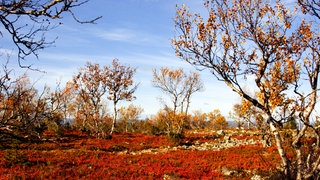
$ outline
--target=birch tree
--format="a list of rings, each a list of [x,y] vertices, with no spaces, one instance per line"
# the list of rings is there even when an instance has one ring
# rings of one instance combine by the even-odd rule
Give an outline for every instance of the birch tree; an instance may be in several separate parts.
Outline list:
[[[204,6],[209,14],[203,15],[191,13],[185,5],[177,8],[175,20],[177,35],[172,41],[177,55],[190,64],[209,70],[218,80],[222,81],[236,93],[263,112],[263,116],[273,135],[280,158],[284,177],[300,179],[309,178],[319,178],[320,165],[319,134],[317,129],[313,125],[311,119],[317,101],[318,79],[320,67],[319,52],[319,18],[311,22],[298,16],[299,8],[288,8],[282,1],[268,2],[260,0],[212,0],[204,2]],[[303,126],[293,137],[292,146],[296,153],[294,160],[289,160],[280,131],[283,124],[295,115]],[[302,152],[303,147],[308,146],[302,143],[302,138],[307,136],[307,130],[316,140],[308,152]],[[246,92],[244,84],[251,84],[257,93],[253,96]],[[312,0],[299,2],[314,2]],[[312,12],[311,9],[305,12]],[[318,5],[316,1],[313,5]],[[305,7],[303,11],[309,9]]]
[[[214,111],[208,113],[208,119],[212,124],[214,128],[220,130],[224,130],[228,127],[228,123],[226,119],[221,113],[219,109],[217,109],[213,110]]]
[[[51,101],[50,93],[48,88],[44,87],[43,91],[38,91],[31,82],[27,74],[24,74],[18,77],[14,77],[13,70],[9,70],[5,64],[0,71],[0,138],[1,146],[12,145],[16,142],[37,142],[41,141],[42,132],[47,128],[47,124],[54,120],[61,120],[59,113],[50,107]]]
[[[177,69],[173,70],[166,67],[159,69],[159,71],[156,69],[153,70],[153,78],[152,82],[154,87],[159,88],[163,92],[169,95],[173,105],[173,113],[175,114],[179,112],[187,115],[191,100],[191,96],[196,92],[201,91],[204,89],[203,83],[200,77],[200,74],[196,72],[190,72],[190,74],[185,73],[182,68]],[[180,112],[179,108],[180,106]]]
[[[113,121],[110,133],[110,135],[112,135],[115,129],[116,125],[118,110],[117,106],[119,102],[120,101],[124,100],[128,101],[132,101],[136,97],[133,95],[136,90],[138,86],[138,84],[134,84],[134,80],[133,78],[137,68],[133,68],[128,65],[121,65],[117,59],[114,59],[111,65],[104,68],[106,80],[106,89],[108,93],[108,99],[113,102]]]
[[[106,106],[105,101],[104,103],[103,98],[106,94],[108,90],[107,87],[107,81],[105,68],[101,68],[99,64],[93,64],[88,61],[84,68],[80,68],[78,73],[73,79],[73,87],[75,90],[76,96],[73,102],[78,105],[77,111],[75,117],[77,121],[81,121],[82,130],[83,129],[90,131],[97,135],[101,132],[100,127],[106,114],[105,110]]]
[[[119,110],[119,120],[124,124],[125,128],[125,132],[130,132],[128,131],[134,132],[134,126],[137,121],[139,121],[140,115],[142,114],[143,110],[144,109],[138,106],[133,106],[135,105],[131,104],[127,107],[121,107]]]
[[[183,136],[185,123],[188,118],[187,115],[191,100],[190,99],[192,94],[199,91],[203,90],[203,84],[200,78],[200,74],[196,72],[190,72],[190,74],[185,73],[182,68],[176,69],[171,69],[164,67],[159,70],[158,72],[155,68],[153,71],[153,78],[152,82],[154,87],[159,88],[163,92],[170,96],[173,105],[172,109],[166,106],[165,113],[161,113],[167,117],[161,119],[165,120],[168,127],[168,131],[169,135],[179,137]]]

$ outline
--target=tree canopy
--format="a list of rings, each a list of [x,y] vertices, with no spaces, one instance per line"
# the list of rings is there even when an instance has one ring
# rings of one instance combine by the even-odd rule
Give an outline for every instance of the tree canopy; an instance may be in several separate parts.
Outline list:
[[[203,3],[208,13],[204,15],[191,13],[185,5],[177,8],[175,21],[175,25],[178,35],[172,40],[177,55],[190,64],[209,70],[218,80],[222,81],[240,96],[261,110],[266,121],[269,125],[271,131],[275,137],[276,143],[281,159],[285,175],[290,176],[296,172],[296,179],[310,177],[319,171],[320,156],[315,156],[313,163],[302,165],[302,156],[298,156],[299,165],[292,170],[290,166],[292,165],[286,155],[279,130],[283,123],[288,121],[294,115],[304,125],[294,138],[292,146],[296,148],[297,154],[301,154],[301,148],[298,143],[310,127],[319,141],[319,135],[312,125],[311,116],[317,101],[318,82],[320,66],[319,35],[319,19],[309,21],[310,14],[316,16],[318,4],[312,1],[300,1],[302,7],[301,11],[309,15],[302,17],[298,7],[290,9],[283,1],[267,2],[260,0],[211,0]],[[245,84],[251,84],[256,94],[252,95],[245,88]],[[318,140],[316,151],[320,148]]]

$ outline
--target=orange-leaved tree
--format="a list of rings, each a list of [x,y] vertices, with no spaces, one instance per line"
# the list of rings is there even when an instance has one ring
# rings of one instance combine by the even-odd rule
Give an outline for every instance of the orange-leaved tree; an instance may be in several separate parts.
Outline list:
[[[136,90],[138,86],[138,84],[134,84],[134,80],[133,77],[136,71],[136,68],[133,68],[128,65],[121,65],[117,59],[115,59],[111,62],[113,63],[109,66],[105,66],[104,69],[106,82],[105,80],[106,89],[108,94],[107,98],[113,102],[113,121],[110,133],[110,135],[112,135],[115,129],[117,117],[118,110],[117,107],[118,102],[124,100],[128,101],[132,101],[136,97],[133,95]]]
[[[258,115],[263,113],[259,110],[259,109],[254,106],[253,105],[252,103],[243,98],[242,98],[240,103],[237,103],[233,105],[232,113],[231,111],[230,114],[234,119],[235,123],[236,123],[238,128],[246,126],[244,125],[245,121],[247,124],[247,128],[250,129],[250,126],[257,126],[259,129],[260,125],[260,124],[256,122],[257,118]]]
[[[205,113],[204,113],[200,110],[196,110],[192,112],[194,113],[193,114],[190,118],[190,125],[192,129],[205,129],[203,128],[207,127],[208,122],[207,120],[207,116],[209,116]]]
[[[214,111],[208,113],[208,119],[212,124],[215,129],[222,130],[226,129],[228,127],[228,123],[225,117],[222,115],[220,110],[218,109],[217,109],[213,110]]]
[[[58,86],[55,92],[53,92],[52,96],[53,102],[57,104],[58,107],[57,107],[62,115],[63,119],[63,123],[66,124],[70,123],[69,121],[71,120],[74,113],[74,106],[76,105],[73,101],[76,96],[76,90],[74,85],[73,82],[67,82],[64,88],[61,89],[59,83]]]
[[[107,85],[106,68],[101,68],[99,64],[93,64],[88,61],[84,68],[80,68],[77,75],[73,77],[73,84],[66,87],[65,93],[69,94],[68,91],[74,91],[76,95],[75,96],[73,108],[75,112],[75,118],[79,125],[84,129],[89,131],[93,133],[97,136],[103,135],[102,124],[106,115],[106,103],[103,99],[103,96],[108,92]],[[74,90],[70,89],[74,88]]]
[[[287,178],[294,178],[298,179],[315,177],[319,178],[320,164],[320,139],[318,131],[311,121],[313,112],[317,101],[318,81],[320,68],[319,37],[319,17],[310,21],[304,20],[298,8],[289,8],[281,1],[270,2],[259,0],[212,0],[204,2],[204,6],[209,14],[203,15],[190,13],[186,6],[179,7],[176,12],[175,25],[178,35],[172,40],[177,55],[190,64],[210,70],[217,79],[223,82],[240,96],[262,111],[265,121],[269,126],[271,132],[274,136],[277,149],[280,156],[283,174]],[[296,117],[299,122],[303,124],[302,128],[293,136],[292,147],[297,154],[294,159],[289,159],[280,132],[282,124],[292,118]],[[303,147],[302,138],[306,136],[307,129],[316,140],[311,148],[306,152],[302,152]],[[246,83],[252,85],[253,90],[257,92],[254,97],[244,90]],[[304,6],[303,12],[307,12],[315,16],[308,7]],[[310,14],[306,13],[305,19],[310,18]],[[316,12],[318,4],[314,3]],[[302,2],[313,2],[312,0],[307,0]]]
[[[120,107],[119,110],[119,120],[124,124],[125,128],[125,132],[130,132],[128,131],[134,132],[134,124],[139,120],[140,116],[144,109],[138,106],[134,106],[133,104],[128,105],[130,106],[124,107]]]
[[[49,90],[46,86],[42,92],[39,92],[30,81],[28,75],[24,74],[16,78],[12,74],[12,70],[7,69],[7,63],[0,72],[0,132],[1,146],[15,142],[36,142],[41,140],[41,135],[42,133],[52,121],[59,124],[62,119],[58,111],[50,107],[52,101]],[[13,139],[17,140],[19,141],[14,141]]]
[[[166,108],[159,110],[159,111],[155,117],[153,118],[154,122],[159,129],[158,130],[162,133],[164,132],[171,137],[175,139],[176,138],[181,138],[184,134],[184,129],[185,123],[188,117],[183,113],[175,113],[173,109],[166,107]]]

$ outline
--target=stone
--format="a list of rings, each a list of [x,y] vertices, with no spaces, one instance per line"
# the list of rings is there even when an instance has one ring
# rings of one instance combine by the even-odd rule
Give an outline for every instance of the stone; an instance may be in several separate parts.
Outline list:
[[[226,176],[230,176],[236,173],[235,172],[234,170],[231,170],[225,167],[222,167],[221,172],[222,174]]]
[[[220,130],[216,132],[216,135],[220,137],[225,135],[225,132],[222,130]]]
[[[224,136],[224,140],[227,142],[229,142],[231,140],[230,136],[226,136],[228,135]]]
[[[264,178],[263,178],[259,175],[255,175],[251,177],[251,180],[264,180]]]

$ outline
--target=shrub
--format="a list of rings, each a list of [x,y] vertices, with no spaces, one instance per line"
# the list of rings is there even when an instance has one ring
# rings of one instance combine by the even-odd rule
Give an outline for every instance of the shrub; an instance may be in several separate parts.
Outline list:
[[[16,165],[29,165],[30,163],[30,162],[27,156],[23,151],[19,151],[16,149],[9,149],[5,151],[4,160],[5,160],[5,164],[8,168],[9,167]]]

